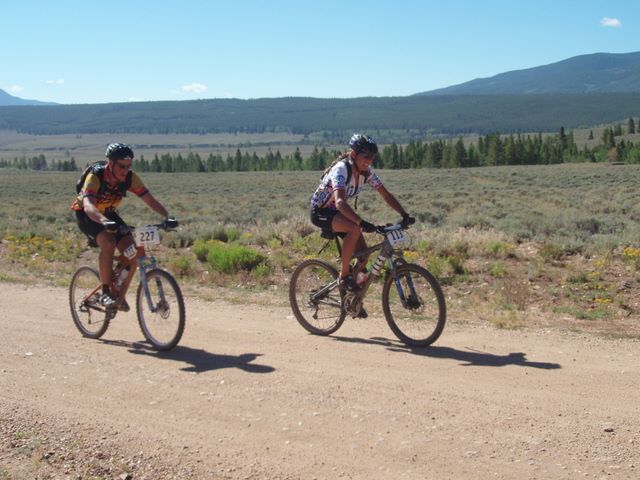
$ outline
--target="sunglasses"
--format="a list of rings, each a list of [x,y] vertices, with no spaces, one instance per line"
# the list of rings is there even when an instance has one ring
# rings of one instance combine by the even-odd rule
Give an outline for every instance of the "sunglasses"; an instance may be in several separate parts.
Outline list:
[[[132,165],[130,163],[126,164],[120,162],[116,162],[114,163],[118,166],[117,167],[123,170],[128,170],[130,169]]]

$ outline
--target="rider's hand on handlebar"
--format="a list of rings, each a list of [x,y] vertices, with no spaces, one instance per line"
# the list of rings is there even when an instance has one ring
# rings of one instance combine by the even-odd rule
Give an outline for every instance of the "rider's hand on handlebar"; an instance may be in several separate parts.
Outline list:
[[[107,221],[102,222],[102,224],[105,230],[110,233],[114,234],[118,233],[118,226],[117,222],[109,220],[105,220]]]
[[[361,220],[360,226],[362,231],[368,233],[372,233],[376,231],[376,226],[371,223],[364,220]]]
[[[164,228],[167,229],[174,229],[178,227],[179,222],[174,218],[167,218],[163,223]]]
[[[402,215],[402,224],[405,228],[406,227],[415,223],[415,217],[410,216],[407,212],[404,212]]]

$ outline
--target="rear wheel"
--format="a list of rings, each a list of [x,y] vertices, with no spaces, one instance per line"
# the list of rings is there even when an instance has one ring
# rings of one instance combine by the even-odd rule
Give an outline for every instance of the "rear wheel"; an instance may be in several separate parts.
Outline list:
[[[110,320],[113,316],[113,312],[107,312],[105,308],[99,304],[99,299],[101,292],[100,281],[98,272],[93,268],[86,266],[82,266],[74,274],[71,281],[69,292],[70,309],[74,323],[83,336],[95,339],[100,338],[106,331],[109,325]]]
[[[290,281],[289,292],[290,303],[294,314],[300,325],[312,334],[323,335],[328,335],[338,330],[344,321],[346,314],[342,307],[342,301],[339,289],[337,285],[338,272],[330,263],[317,259],[310,259],[301,263],[293,273]]]
[[[407,264],[397,267],[395,275],[387,277],[383,287],[382,302],[385,315],[387,322],[394,333],[401,341],[410,346],[428,346],[437,340],[441,334],[445,325],[446,317],[446,304],[441,288],[437,281],[426,269],[414,264]]]
[[[156,350],[169,350],[175,347],[182,337],[185,324],[185,311],[184,300],[180,289],[175,279],[166,271],[159,269],[154,269],[145,273],[149,292],[148,298],[141,282],[138,287],[136,297],[136,306],[138,321],[143,334]]]

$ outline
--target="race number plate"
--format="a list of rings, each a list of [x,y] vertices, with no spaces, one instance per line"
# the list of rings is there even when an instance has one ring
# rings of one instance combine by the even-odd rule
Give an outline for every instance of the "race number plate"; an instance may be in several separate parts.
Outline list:
[[[387,238],[392,247],[398,247],[405,243],[408,239],[408,237],[403,230],[397,229],[399,230],[393,230],[386,233]]]
[[[147,227],[134,228],[134,239],[137,246],[155,245],[160,243],[160,238],[157,226],[145,226]]]

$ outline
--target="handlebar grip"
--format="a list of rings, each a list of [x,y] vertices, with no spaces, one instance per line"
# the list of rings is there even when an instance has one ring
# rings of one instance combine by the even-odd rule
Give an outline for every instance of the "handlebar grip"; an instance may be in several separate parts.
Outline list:
[[[163,226],[166,229],[174,229],[178,227],[179,223],[177,219],[173,218],[169,218],[164,221]]]
[[[409,226],[414,224],[416,220],[415,217],[414,217],[407,214],[403,216],[401,223],[402,226],[405,230]]]

